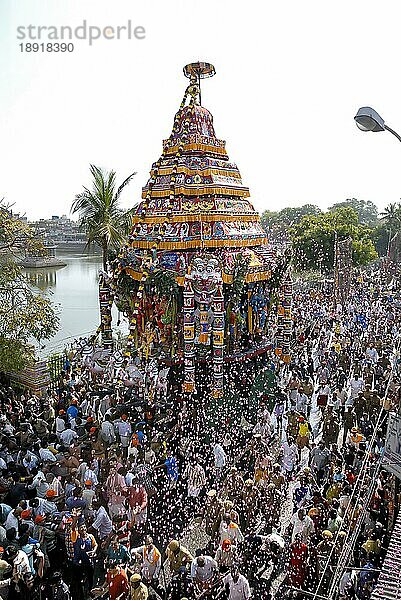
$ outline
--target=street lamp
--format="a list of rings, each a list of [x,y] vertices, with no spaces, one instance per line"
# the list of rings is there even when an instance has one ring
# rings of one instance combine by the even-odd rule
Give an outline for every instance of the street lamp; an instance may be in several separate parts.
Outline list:
[[[388,131],[394,135],[401,142],[401,136],[391,128],[385,124],[384,120],[373,108],[369,107],[360,107],[354,119],[357,126],[360,130],[365,132],[369,131],[378,132],[384,131]]]
[[[362,131],[371,131],[375,132],[380,131],[384,131],[386,130],[393,134],[401,142],[401,136],[396,132],[385,124],[384,120],[373,108],[369,107],[361,107],[358,111],[354,119],[358,128]],[[389,232],[389,238],[388,242],[387,255],[390,256],[390,248],[392,239],[391,236],[391,226]]]

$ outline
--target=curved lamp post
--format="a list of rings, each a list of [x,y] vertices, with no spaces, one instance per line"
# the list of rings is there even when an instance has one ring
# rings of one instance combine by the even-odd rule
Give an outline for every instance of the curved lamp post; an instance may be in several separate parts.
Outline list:
[[[401,136],[391,128],[385,124],[384,120],[373,108],[369,107],[360,107],[354,119],[357,126],[360,130],[365,132],[370,131],[377,132],[384,131],[388,131],[394,135],[401,142]]]
[[[365,132],[368,131],[378,132],[387,130],[391,133],[401,142],[401,136],[396,132],[385,124],[384,120],[373,108],[369,107],[361,107],[354,118],[357,126],[360,130]],[[391,235],[391,228],[390,226],[387,253],[388,257],[390,255]]]

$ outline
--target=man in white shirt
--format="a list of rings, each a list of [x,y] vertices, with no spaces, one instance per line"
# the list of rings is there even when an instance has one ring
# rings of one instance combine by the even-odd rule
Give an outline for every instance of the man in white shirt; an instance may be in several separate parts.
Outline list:
[[[65,429],[61,432],[59,438],[61,443],[66,447],[70,446],[73,440],[77,439],[78,437],[77,433],[72,429],[71,424],[67,424]]]
[[[296,512],[294,514],[291,519],[291,522],[293,526],[292,537],[292,542],[294,542],[297,535],[299,534],[302,542],[307,544],[309,542],[310,538],[314,532],[314,524],[312,520],[309,516],[305,514],[305,510],[301,508]]]
[[[33,470],[34,477],[31,484],[28,485],[28,489],[31,490],[36,489],[36,494],[38,498],[45,498],[47,492],[50,487],[46,480],[44,473],[39,469],[36,473],[36,469]]]
[[[22,461],[24,467],[31,473],[32,469],[36,468],[38,464],[38,457],[34,454],[28,450],[27,450],[25,455]],[[0,468],[2,468],[1,466],[0,464]]]
[[[33,512],[35,516],[42,515],[49,515],[53,514],[57,511],[57,507],[56,503],[51,500],[55,497],[53,496],[47,496],[44,498],[33,498],[30,502]]]
[[[7,419],[5,415],[1,415],[2,419],[1,420],[2,432],[6,435],[13,436],[15,431],[15,429],[11,424],[9,420]]]
[[[24,580],[25,575],[31,573],[31,569],[28,557],[26,553],[14,545],[9,545],[6,550],[6,555],[7,560],[13,567],[13,580],[17,583]]]
[[[54,492],[54,490],[50,489],[46,495],[46,496],[42,501],[41,505],[41,509],[43,510],[45,515],[52,515],[56,513],[58,509],[56,503],[51,500],[55,497],[49,495],[50,492]]]
[[[157,580],[162,566],[161,553],[153,544],[153,540],[150,536],[146,536],[144,545],[136,548],[132,548],[130,552],[133,557],[138,554],[142,562],[141,573],[144,580],[148,581]]]
[[[289,478],[294,469],[298,463],[299,459],[298,450],[296,445],[293,439],[289,436],[288,441],[284,441],[282,444],[282,466],[285,473]]]
[[[296,396],[296,411],[305,415],[307,415],[307,411],[308,397],[305,393],[303,387],[299,388],[298,392]]]
[[[238,569],[235,565],[231,570],[231,573],[227,574],[224,578],[224,582],[229,595],[228,596],[228,600],[248,600],[251,596],[250,588],[248,580],[241,574],[240,574]]]
[[[213,447],[213,451],[215,464],[216,476],[219,480],[220,478],[223,470],[226,464],[226,455],[222,446],[218,443],[216,443]]]
[[[368,348],[366,350],[366,356],[368,361],[375,365],[377,364],[379,356],[377,351],[373,346],[373,344],[369,344]]]
[[[66,413],[63,409],[59,411],[59,415],[58,415],[55,420],[56,430],[56,434],[58,438],[63,430],[64,431],[66,423],[65,420],[62,415]]]
[[[19,523],[18,518],[21,514],[22,510],[21,507],[17,507],[9,513],[4,524],[4,527],[7,531],[12,528],[15,528],[18,533]]]
[[[55,456],[47,446],[46,448],[46,443],[42,441],[42,446],[39,451],[39,455],[41,460],[45,463],[46,462],[57,462],[57,460]]]
[[[121,445],[123,449],[123,453],[126,458],[128,453],[128,449],[131,440],[132,430],[131,424],[127,420],[127,415],[123,414],[120,419],[114,422],[114,427],[119,436]]]
[[[133,481],[137,476],[135,472],[135,466],[133,465],[131,465],[128,470],[125,476],[125,480],[127,487],[129,487],[133,485]]]
[[[215,467],[219,468],[223,468],[226,464],[226,455],[223,448],[222,447],[219,443],[216,443],[213,448],[213,450],[215,461]]]
[[[232,544],[238,544],[244,541],[244,537],[238,525],[232,521],[229,513],[225,513],[221,521],[219,528],[220,544],[225,540],[230,540]]]
[[[93,419],[96,415],[96,401],[99,397],[91,397],[89,396],[83,400],[80,406],[81,412],[81,413],[87,417],[93,417]]]
[[[359,393],[363,391],[365,387],[364,382],[359,376],[358,374],[355,374],[353,378],[351,378],[349,383],[350,389],[351,394],[350,399],[353,400],[358,397]]]
[[[205,472],[202,466],[194,460],[187,463],[183,476],[185,478],[187,478],[188,488],[187,493],[188,497],[193,497],[197,498],[202,490],[206,483],[206,477]]]
[[[265,414],[259,418],[252,431],[253,434],[260,434],[263,440],[267,442],[270,438],[272,426],[270,413],[267,412],[267,414]]]
[[[112,424],[110,415],[106,415],[105,420],[102,422],[100,432],[100,437],[103,443],[107,446],[114,444],[116,440],[116,436],[113,424]]]
[[[357,572],[355,571],[347,570],[341,578],[339,584],[339,592],[341,597],[348,595],[350,591],[356,589],[357,581]]]
[[[333,398],[333,405],[335,408],[335,410],[340,410],[342,416],[344,415],[345,407],[347,399],[347,393],[345,388],[340,389],[338,387],[335,391],[335,398]]]
[[[93,468],[92,470],[92,465],[86,465],[86,467],[83,472],[82,484],[83,483],[87,481],[91,481],[92,485],[96,487],[98,484],[98,478],[96,473]]]
[[[215,574],[218,570],[218,566],[216,561],[212,557],[205,555],[200,555],[192,561],[191,566],[191,576],[194,580],[202,585],[206,582],[211,582]]]
[[[95,519],[91,526],[98,532],[99,540],[103,540],[109,536],[113,529],[112,522],[109,515],[104,507],[100,503],[98,499],[93,499],[93,507],[96,511],[95,515]]]

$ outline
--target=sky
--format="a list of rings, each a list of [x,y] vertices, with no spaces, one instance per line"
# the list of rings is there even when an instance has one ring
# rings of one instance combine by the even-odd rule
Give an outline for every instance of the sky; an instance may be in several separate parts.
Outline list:
[[[68,213],[75,194],[90,183],[89,164],[115,170],[120,181],[136,170],[137,174],[122,196],[122,205],[128,208],[138,202],[152,162],[160,157],[162,139],[168,137],[187,82],[181,68],[196,59],[214,63],[217,76],[202,83],[202,103],[212,112],[217,136],[226,140],[229,158],[237,164],[256,208],[260,211],[312,203],[324,208],[352,197],[374,201],[380,208],[401,198],[401,144],[389,133],[361,133],[352,120],[359,106],[373,106],[391,127],[401,133],[400,23],[401,7],[398,1],[344,0],[251,0],[247,2],[212,0],[0,0],[0,195],[31,220]],[[21,52],[16,27],[32,25],[77,27],[85,19],[89,25],[102,27],[131,25],[145,28],[145,39],[99,39],[90,46],[86,40],[75,40],[72,53]]]

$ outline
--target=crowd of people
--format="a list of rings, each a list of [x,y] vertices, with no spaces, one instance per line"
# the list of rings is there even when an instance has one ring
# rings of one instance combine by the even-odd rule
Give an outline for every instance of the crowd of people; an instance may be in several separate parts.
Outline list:
[[[12,389],[5,381],[0,390],[0,597],[12,600],[62,600],[96,598],[120,600],[225,598],[231,600],[278,597],[368,599],[381,570],[396,508],[394,477],[381,467],[389,411],[398,410],[401,389],[398,373],[399,317],[401,308],[394,285],[377,270],[354,281],[346,303],[333,303],[332,295],[299,287],[294,294],[293,309],[294,326],[292,364],[285,366],[274,352],[257,364],[238,364],[238,375],[231,378],[232,394],[244,394],[261,368],[273,372],[273,387],[259,394],[257,410],[250,411],[245,396],[243,415],[228,425],[225,406],[218,408],[218,422],[204,435],[208,424],[204,409],[209,401],[200,387],[191,399],[178,390],[149,399],[137,389],[124,387],[120,369],[104,374],[91,372],[77,355],[67,357],[57,385],[42,397]]]

